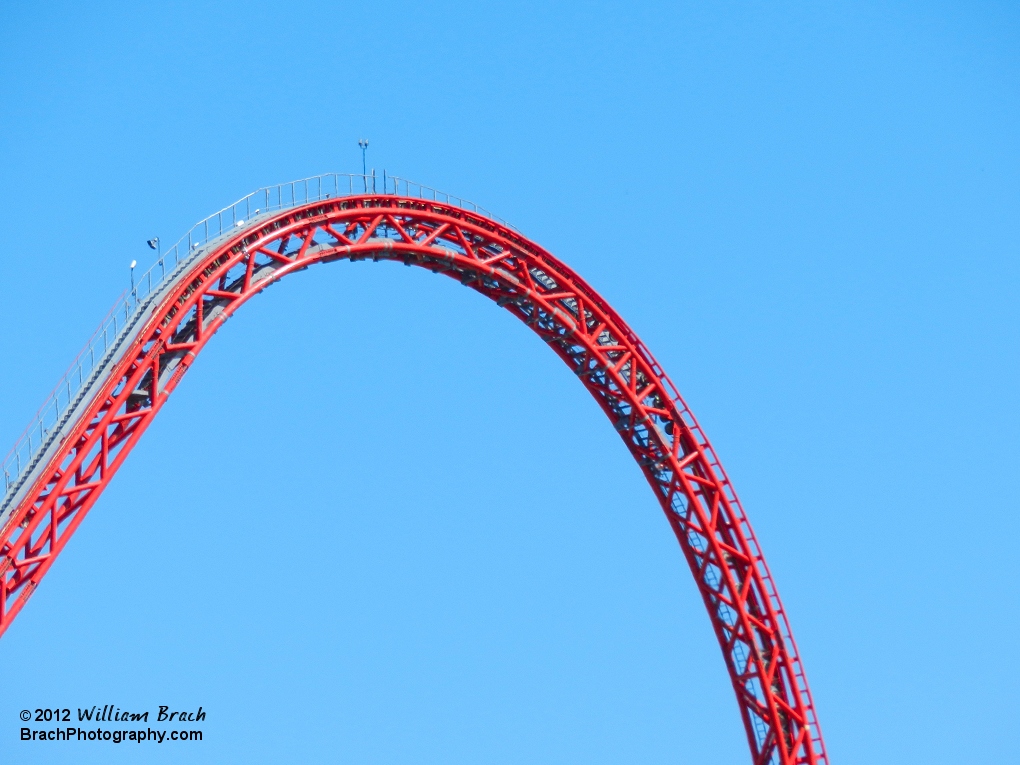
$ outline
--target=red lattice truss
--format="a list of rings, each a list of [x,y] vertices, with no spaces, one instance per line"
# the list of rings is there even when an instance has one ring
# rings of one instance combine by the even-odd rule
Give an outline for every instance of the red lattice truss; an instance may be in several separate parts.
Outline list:
[[[170,291],[111,372],[42,475],[19,504],[0,536],[0,635],[6,630],[203,347],[240,305],[279,278],[314,264],[344,259],[397,261],[450,276],[488,297],[523,321],[559,355],[601,406],[646,477],[676,535],[701,594],[729,671],[755,765],[823,764],[828,762],[805,675],[778,593],[747,518],[712,447],[669,379],[632,330],[581,277],[536,244],[487,218],[448,205],[388,195],[367,195],[316,202],[267,218],[214,248]]]

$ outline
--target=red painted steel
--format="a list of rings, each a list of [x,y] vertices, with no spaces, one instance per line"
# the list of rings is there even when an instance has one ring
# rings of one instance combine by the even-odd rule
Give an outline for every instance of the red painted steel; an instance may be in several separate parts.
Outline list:
[[[632,330],[582,278],[536,244],[485,217],[440,202],[373,194],[315,202],[277,214],[229,238],[206,254],[168,294],[111,371],[100,390],[0,534],[0,635],[5,631],[203,347],[238,306],[283,276],[313,264],[343,259],[397,261],[443,273],[484,294],[525,322],[567,363],[604,410],[642,469],[677,537],[701,593],[731,677],[755,765],[822,765],[828,762],[807,682],[782,604],[755,536],[715,452],[668,377]]]

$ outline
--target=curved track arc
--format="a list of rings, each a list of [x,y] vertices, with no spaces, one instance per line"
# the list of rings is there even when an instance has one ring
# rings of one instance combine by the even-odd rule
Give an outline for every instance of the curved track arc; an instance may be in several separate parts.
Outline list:
[[[704,433],[664,371],[622,318],[573,270],[521,234],[486,217],[440,203],[392,195],[368,194],[313,202],[252,222],[199,255],[159,295],[136,324],[123,355],[115,359],[14,507],[0,532],[0,635],[8,627],[196,357],[223,323],[249,299],[291,272],[337,260],[391,260],[445,274],[482,293],[526,323],[571,368],[614,425],[646,477],[680,543],[705,604],[731,678],[755,765],[823,764],[828,760],[807,682],[784,609],[761,550],[731,484]]]

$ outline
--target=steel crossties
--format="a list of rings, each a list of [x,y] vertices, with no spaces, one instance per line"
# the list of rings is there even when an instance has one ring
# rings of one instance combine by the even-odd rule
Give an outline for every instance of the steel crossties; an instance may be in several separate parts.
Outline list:
[[[288,202],[282,185],[245,197],[247,217],[234,206],[225,225],[221,210],[218,230],[192,239],[161,266],[156,283],[129,297],[113,338],[105,338],[99,356],[67,386],[67,398],[21,459],[0,505],[0,635],[10,625],[192,363],[220,327],[247,300],[286,275],[322,263],[347,260],[394,261],[445,275],[486,296],[524,322],[560,357],[599,404],[645,476],[677,538],[701,594],[730,675],[755,765],[827,765],[828,760],[807,681],[782,603],[748,519],[710,443],[668,377],[637,336],[598,293],[566,265],[515,230],[468,204],[392,178],[377,192],[374,177],[319,176],[318,189],[299,198],[292,183]]]

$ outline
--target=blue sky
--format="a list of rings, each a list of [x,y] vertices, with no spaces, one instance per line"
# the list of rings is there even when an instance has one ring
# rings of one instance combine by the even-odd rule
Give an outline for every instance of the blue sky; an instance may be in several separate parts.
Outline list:
[[[0,179],[9,234],[0,253],[0,441],[11,444],[127,282],[129,261],[148,263],[147,237],[173,241],[195,221],[262,185],[361,166],[357,138],[370,138],[369,165],[466,197],[501,215],[581,272],[641,334],[696,412],[742,496],[791,615],[834,763],[1000,763],[1020,759],[1020,671],[1012,657],[1020,624],[1017,403],[1020,224],[1020,15],[1011,2],[429,3],[0,3]],[[339,264],[298,274],[249,304],[204,353],[0,644],[0,759],[29,763],[746,763],[746,744],[718,648],[679,550],[637,467],[572,375],[525,327],[460,285],[384,264]],[[205,742],[189,745],[24,745],[16,740],[21,708],[105,705],[206,709]]]

